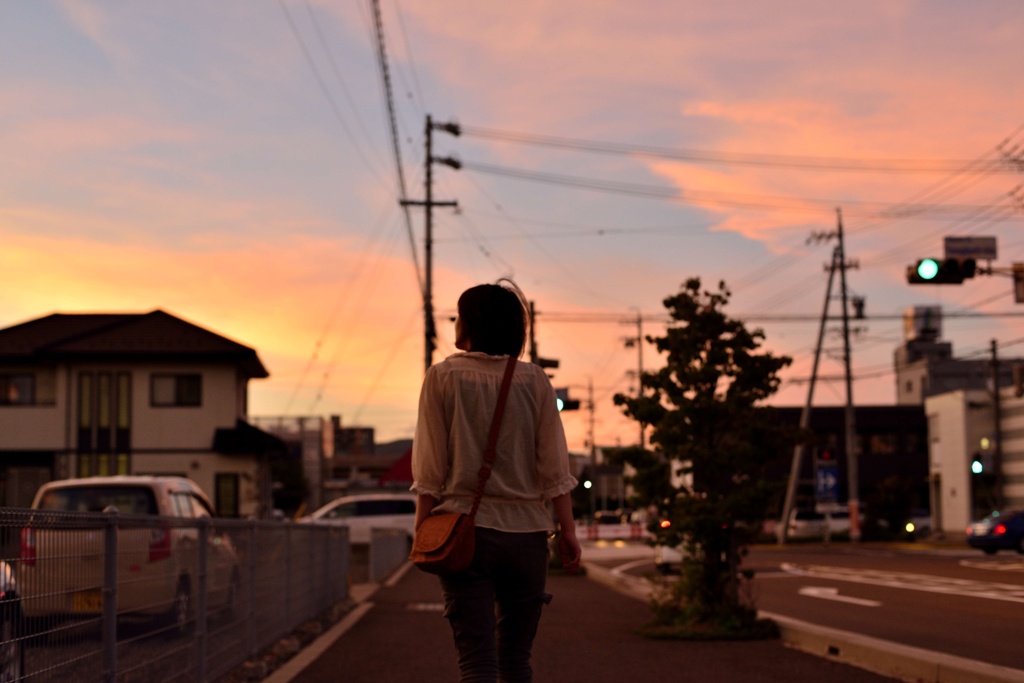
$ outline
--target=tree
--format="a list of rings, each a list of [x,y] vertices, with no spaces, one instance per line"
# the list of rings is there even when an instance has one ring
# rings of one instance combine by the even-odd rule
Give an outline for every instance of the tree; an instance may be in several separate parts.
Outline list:
[[[791,358],[760,351],[765,336],[761,330],[748,331],[742,322],[729,318],[723,311],[731,296],[723,281],[715,292],[701,290],[700,278],[692,278],[664,302],[672,321],[663,337],[647,337],[665,359],[664,368],[642,374],[640,396],[614,396],[626,415],[651,426],[650,449],[621,450],[620,459],[636,468],[637,474],[631,481],[641,505],[656,504],[660,518],[672,522],[667,528],[651,524],[659,543],[684,546],[683,565],[679,580],[655,601],[655,621],[647,630],[653,635],[684,637],[751,637],[775,625],[758,622],[755,609],[743,597],[743,582],[753,575],[740,573],[741,559],[757,535],[782,484],[765,476],[766,466],[796,438],[761,403],[780,388],[779,371],[791,364]]]

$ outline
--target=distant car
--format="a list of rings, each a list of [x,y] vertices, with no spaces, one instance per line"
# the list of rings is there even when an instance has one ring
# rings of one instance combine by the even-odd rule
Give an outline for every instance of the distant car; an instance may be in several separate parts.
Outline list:
[[[827,514],[813,510],[799,509],[792,510],[788,526],[788,538],[823,538],[827,535],[849,534],[850,530],[850,519],[847,507],[841,505],[831,512]],[[859,517],[863,529],[864,511],[862,506]]]
[[[1024,510],[1008,510],[1010,511],[995,512],[984,518],[971,524],[967,529],[967,541],[970,546],[981,550],[987,554],[993,554],[1000,550],[1015,550],[1019,553],[1024,554]]]
[[[617,525],[626,524],[628,520],[628,516],[621,511],[617,510],[601,510],[594,513],[594,523],[601,525]]]
[[[366,493],[346,496],[327,503],[309,515],[298,519],[299,523],[343,526],[349,528],[349,539],[351,544],[370,544],[372,528],[392,528],[404,531],[411,540],[415,527],[416,493]]]
[[[205,493],[191,480],[180,477],[140,476],[114,476],[62,480],[46,483],[38,490],[31,506],[37,512],[22,530],[17,579],[22,614],[27,618],[50,616],[95,616],[102,612],[103,602],[105,534],[94,523],[88,524],[66,513],[118,511],[123,517],[117,528],[117,615],[170,617],[177,633],[184,633],[193,622],[198,581],[198,527],[175,525],[172,517],[186,521],[214,517],[213,507]],[[220,533],[213,525],[207,537],[207,567],[208,605],[232,610],[239,596],[239,558],[229,537]]]

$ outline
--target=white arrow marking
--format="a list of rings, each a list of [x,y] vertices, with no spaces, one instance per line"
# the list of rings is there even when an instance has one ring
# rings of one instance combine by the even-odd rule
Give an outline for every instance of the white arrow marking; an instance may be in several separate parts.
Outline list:
[[[840,596],[837,588],[829,587],[813,587],[809,586],[798,589],[798,593],[805,596],[832,600],[863,606],[874,607],[881,606],[882,603],[878,601],[856,598],[845,596]]]

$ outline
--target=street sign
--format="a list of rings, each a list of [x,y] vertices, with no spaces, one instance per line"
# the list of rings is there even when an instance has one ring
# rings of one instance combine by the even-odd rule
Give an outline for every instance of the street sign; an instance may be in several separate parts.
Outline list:
[[[997,259],[997,241],[995,237],[944,237],[945,259],[958,259],[993,260]]]
[[[838,486],[839,480],[837,463],[833,461],[823,461],[819,460],[816,464],[815,472],[816,492],[816,507],[825,507],[835,505],[838,499]]]

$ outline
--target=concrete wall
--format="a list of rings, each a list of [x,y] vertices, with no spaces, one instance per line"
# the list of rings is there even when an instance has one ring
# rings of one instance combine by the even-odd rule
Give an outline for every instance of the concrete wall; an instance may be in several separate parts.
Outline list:
[[[237,377],[235,368],[215,365],[161,365],[134,367],[132,381],[132,449],[142,450],[169,448],[186,450],[211,448],[216,428],[233,428],[237,418],[245,417],[238,412]],[[202,376],[202,405],[197,407],[172,407],[152,406],[149,398],[152,374],[186,374],[199,372]]]
[[[959,390],[927,398],[925,404],[929,427],[929,444],[930,476],[937,485],[932,488],[933,497],[938,494],[939,499],[930,501],[937,528],[946,532],[963,533],[972,517],[972,496],[970,464],[983,436],[991,436],[994,429],[991,395],[987,392],[975,390]]]
[[[1000,396],[1002,403],[1003,470],[1004,480],[1003,494],[1007,508],[1024,508],[1024,397],[1017,397],[1013,388],[1002,389]]]

